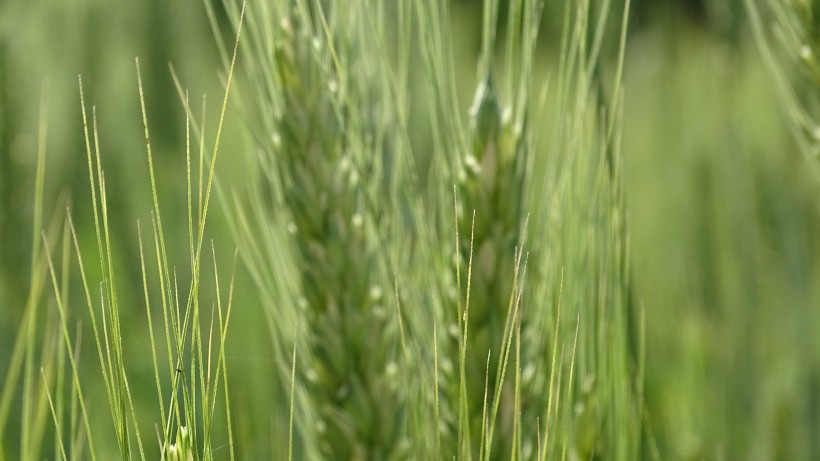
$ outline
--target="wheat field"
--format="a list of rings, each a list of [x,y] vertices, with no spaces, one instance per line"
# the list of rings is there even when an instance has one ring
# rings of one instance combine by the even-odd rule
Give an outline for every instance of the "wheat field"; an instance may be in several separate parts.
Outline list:
[[[116,5],[86,0],[45,4],[7,0],[0,8],[0,459],[50,459],[567,460],[818,459],[820,452],[820,219],[820,8],[807,0],[446,0],[173,0]]]

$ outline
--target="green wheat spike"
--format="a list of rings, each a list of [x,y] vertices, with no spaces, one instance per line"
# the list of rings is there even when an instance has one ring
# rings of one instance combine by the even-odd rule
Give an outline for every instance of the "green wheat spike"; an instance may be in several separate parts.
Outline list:
[[[469,435],[476,449],[482,439],[482,416],[485,412],[485,390],[491,401],[501,389],[496,381],[501,352],[505,342],[505,329],[516,272],[515,254],[520,245],[519,236],[524,217],[522,213],[524,179],[516,165],[523,152],[517,152],[521,134],[515,132],[510,117],[504,117],[501,103],[495,89],[491,73],[487,72],[477,86],[473,103],[469,111],[469,149],[461,160],[457,191],[459,234],[466,237],[461,239],[457,257],[462,268],[467,268],[471,261],[470,299],[465,370]],[[442,368],[450,403],[456,401],[458,379],[446,366]],[[455,428],[455,415],[458,411],[445,405],[444,417],[453,435],[457,432]],[[511,430],[510,412],[503,411],[503,431]],[[510,404],[514,393],[504,391],[504,407]],[[461,271],[461,287],[467,287],[466,271]],[[488,352],[495,358],[487,369],[485,365]],[[451,335],[451,347],[456,347],[457,336]],[[489,388],[483,389],[486,381]]]
[[[253,110],[274,116],[255,127],[259,134],[263,168],[259,179],[262,189],[274,197],[272,214],[259,217],[274,226],[287,222],[289,243],[295,247],[299,289],[299,324],[307,327],[309,354],[305,354],[296,379],[308,393],[293,397],[306,405],[311,417],[296,414],[295,433],[306,433],[301,418],[316,426],[318,452],[329,459],[384,459],[399,452],[402,403],[394,377],[393,353],[399,347],[383,294],[387,258],[378,241],[384,233],[386,199],[382,191],[384,148],[389,139],[371,93],[367,63],[360,63],[355,26],[336,22],[346,11],[303,7],[275,21],[279,26],[272,59],[251,61],[252,71],[263,73],[267,79],[256,88],[261,96],[249,102]],[[262,202],[269,198],[257,195],[251,199]],[[273,74],[264,68],[270,64]]]

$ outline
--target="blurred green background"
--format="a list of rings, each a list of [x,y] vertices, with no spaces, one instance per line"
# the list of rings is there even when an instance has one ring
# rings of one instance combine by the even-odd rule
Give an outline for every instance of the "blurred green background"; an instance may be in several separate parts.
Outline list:
[[[740,0],[635,0],[632,6],[624,76],[625,96],[623,150],[635,301],[646,315],[645,453],[667,459],[820,459],[820,289],[820,185],[813,180],[791,135],[770,75],[751,36],[746,12]],[[169,71],[170,62],[190,94],[194,113],[199,113],[201,94],[208,94],[209,126],[215,126],[224,73],[201,0],[149,0],[138,2],[4,0],[0,5],[0,379],[2,383],[29,286],[32,213],[38,120],[44,98],[48,124],[45,219],[69,203],[82,241],[94,245],[77,78],[82,73],[87,104],[96,106],[109,199],[121,298],[143,299],[137,240],[137,219],[145,233],[150,227],[150,194],[133,58],[140,58],[158,173],[158,186],[173,260],[186,264],[184,112]],[[273,428],[269,414],[281,400],[260,401],[247,398],[276,392],[266,321],[247,276],[238,269],[235,317],[228,340],[234,411],[241,459],[261,459],[281,451],[281,428]],[[472,93],[476,58],[480,45],[481,1],[453,0],[454,36],[466,102]],[[220,189],[231,190],[249,173],[239,114],[229,112],[218,171]],[[554,66],[563,2],[546,2],[540,64],[545,77]],[[208,233],[227,269],[235,246],[219,206],[213,208]],[[137,385],[137,400],[153,405],[149,358],[133,357],[131,366],[145,369],[144,390]],[[144,333],[137,327],[126,331],[125,343],[144,348]],[[17,436],[14,411],[3,443],[12,454]],[[142,308],[123,313],[125,324],[142,325]],[[145,409],[149,428],[154,416]]]

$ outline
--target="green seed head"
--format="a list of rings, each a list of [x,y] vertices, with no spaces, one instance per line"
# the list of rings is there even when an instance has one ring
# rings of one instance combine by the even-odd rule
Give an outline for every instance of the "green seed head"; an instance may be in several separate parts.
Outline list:
[[[176,437],[176,443],[168,447],[165,459],[168,461],[194,461],[194,452],[192,444],[191,436],[187,428],[183,426],[180,426]]]

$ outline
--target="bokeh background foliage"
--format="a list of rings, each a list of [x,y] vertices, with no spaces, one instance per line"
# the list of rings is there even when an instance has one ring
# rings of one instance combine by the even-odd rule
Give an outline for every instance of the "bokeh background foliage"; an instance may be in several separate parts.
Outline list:
[[[288,452],[293,404],[294,458],[346,459],[466,458],[483,452],[481,420],[487,347],[490,351],[489,396],[502,387],[492,459],[533,458],[539,447],[549,459],[815,459],[820,457],[820,261],[817,164],[818,127],[818,7],[808,0],[633,0],[621,75],[618,61],[623,2],[525,2],[499,1],[497,13],[475,0],[400,2],[266,2],[250,1],[205,237],[214,241],[221,282],[230,277],[234,248],[240,250],[226,350],[234,451],[238,459],[278,459]],[[190,94],[191,116],[199,120],[204,92],[208,98],[205,122],[194,124],[193,145],[202,130],[211,147],[240,5],[233,2],[182,0],[111,4],[97,1],[39,2],[8,0],[0,7],[0,382],[8,382],[11,354],[31,292],[41,306],[30,358],[37,368],[67,360],[57,335],[57,302],[42,263],[32,262],[38,141],[46,139],[42,226],[60,255],[65,207],[69,204],[91,281],[98,283],[107,273],[98,266],[76,74],[83,74],[86,101],[97,107],[125,354],[143,442],[154,459],[158,413],[145,314],[137,220],[148,243],[152,203],[133,57],[140,57],[165,236],[180,288],[191,284],[186,198],[185,115],[168,63]],[[21,388],[14,395],[0,440],[0,457],[60,457],[47,405],[36,385],[28,420]],[[99,459],[120,453],[103,398],[87,401]],[[79,358],[86,396],[103,393],[91,333],[85,333]],[[467,350],[461,387],[461,349],[473,208],[476,212]],[[77,271],[66,271],[67,305],[85,303]],[[214,428],[213,457],[229,457],[224,417]],[[209,308],[216,299],[215,283],[203,282],[200,304]],[[88,330],[89,320],[79,306],[68,325]],[[510,351],[505,377],[494,382],[505,343]],[[539,30],[529,51],[514,31]],[[214,280],[208,257],[200,279]],[[491,152],[520,164],[487,161]],[[495,39],[488,39],[488,23],[498,23]],[[25,435],[24,423],[42,428]],[[62,389],[71,395],[68,371]],[[514,320],[505,327],[508,304]]]

